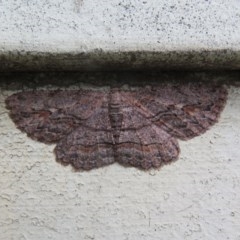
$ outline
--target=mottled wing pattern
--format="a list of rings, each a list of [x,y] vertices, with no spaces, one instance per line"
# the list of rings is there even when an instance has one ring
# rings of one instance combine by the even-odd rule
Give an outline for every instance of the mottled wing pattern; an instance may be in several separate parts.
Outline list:
[[[169,83],[163,84],[155,88],[147,89],[143,89],[132,93],[132,99],[134,99],[134,105],[138,107],[143,114],[154,124],[172,136],[184,140],[188,140],[205,132],[210,127],[217,122],[219,116],[225,105],[227,94],[227,90],[221,85],[216,84],[198,83],[190,82],[192,83]]]
[[[55,150],[57,161],[65,165],[71,164],[76,169],[88,170],[110,164],[116,161],[124,165],[137,167],[143,169],[158,168],[163,164],[177,159],[180,151],[177,139],[186,140],[201,134],[216,122],[225,103],[227,95],[225,87],[216,84],[190,83],[166,83],[151,87],[140,88],[133,90],[123,90],[119,89],[100,91],[87,90],[65,91],[41,91],[25,92],[14,94],[6,100],[7,107],[10,111],[10,116],[19,128],[34,139],[47,143],[57,143]]]
[[[109,119],[108,103],[108,99],[105,99],[102,104],[98,106],[87,119],[84,123],[69,134],[58,143],[55,149],[55,153],[58,161],[65,165],[70,164],[76,169],[90,170],[91,169],[101,167],[112,163],[115,161],[113,145],[113,139],[110,120]]]
[[[119,142],[116,147],[117,155],[117,161],[124,165],[128,165],[136,167],[143,169],[158,168],[163,164],[165,164],[177,159],[179,152],[179,147],[176,139],[172,137],[168,134],[159,128],[155,126],[149,126],[151,125],[138,129],[131,129],[123,131],[120,136]]]
[[[113,148],[112,135],[111,131],[101,130],[92,129],[85,126],[81,126],[68,135],[57,144],[55,151],[57,161],[65,165],[71,164],[75,169],[79,169],[88,170],[95,168],[101,167],[112,163],[115,161],[114,156]]]
[[[112,138],[108,114],[107,101],[107,94],[100,91],[77,90],[75,91],[37,91],[16,93],[6,99],[6,103],[7,107],[10,111],[10,115],[20,130],[26,132],[32,138],[47,143],[57,143],[55,151],[57,161],[65,165],[71,164],[76,169],[81,169],[88,170],[109,164],[114,162]]]
[[[180,151],[176,138],[186,140],[204,133],[209,127],[216,123],[221,112],[225,104],[227,92],[223,86],[215,84],[210,85],[201,83],[165,83],[156,87],[146,88],[130,92],[122,91],[121,95],[123,100],[122,106],[127,105],[128,107],[123,108],[123,121],[122,130],[117,148],[117,160],[121,163],[134,166],[145,169],[161,167],[161,164],[170,162],[177,159]]]
[[[7,107],[10,111],[10,115],[12,119],[18,127],[21,130],[27,133],[30,138],[46,143],[55,143],[57,142],[75,129],[89,118],[102,104],[106,96],[102,92],[96,91],[81,90],[63,91],[57,90],[55,91],[32,91],[16,93],[7,98],[6,103]]]
[[[121,92],[121,103],[122,122],[120,134],[118,141],[115,147],[116,160],[120,163],[126,166],[127,165],[137,167],[142,169],[159,168],[162,164],[172,162],[170,161],[176,160],[179,154],[179,147],[176,139],[171,136],[160,128],[153,124],[147,117],[146,112],[143,112],[141,108],[135,104],[135,100],[132,96],[132,92]]]

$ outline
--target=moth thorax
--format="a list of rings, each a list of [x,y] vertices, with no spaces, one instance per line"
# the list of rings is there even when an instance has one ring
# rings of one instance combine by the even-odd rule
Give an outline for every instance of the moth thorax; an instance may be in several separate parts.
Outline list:
[[[121,111],[121,105],[120,107],[121,99],[120,95],[118,91],[115,90],[110,93],[109,110],[109,116],[112,128],[116,130],[121,128],[122,124],[123,115]]]
[[[120,129],[122,125],[123,115],[121,112],[120,107],[115,105],[110,104],[109,112],[109,116],[112,128],[116,129]]]

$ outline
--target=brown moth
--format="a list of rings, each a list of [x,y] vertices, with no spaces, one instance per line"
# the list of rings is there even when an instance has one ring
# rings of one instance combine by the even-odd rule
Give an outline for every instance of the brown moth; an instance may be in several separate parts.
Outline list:
[[[6,99],[6,104],[10,112],[10,116],[18,128],[24,132],[33,139],[49,144],[56,143],[55,151],[56,160],[65,165],[71,164],[77,170],[89,170],[117,162],[125,166],[132,166],[142,169],[158,168],[164,164],[169,163],[177,159],[180,151],[177,139],[188,140],[203,133],[217,121],[226,101],[227,91],[224,86],[216,84],[193,83],[163,83],[153,87],[142,87],[127,90],[119,87],[97,90],[85,90],[27,91],[14,94]]]

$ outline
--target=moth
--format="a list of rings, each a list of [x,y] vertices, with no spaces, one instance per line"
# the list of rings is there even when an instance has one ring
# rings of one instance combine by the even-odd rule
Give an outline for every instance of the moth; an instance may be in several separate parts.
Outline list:
[[[111,87],[102,89],[56,90],[37,90],[20,92],[12,95],[5,100],[11,118],[18,128],[33,139],[48,144],[56,144],[55,150],[56,160],[64,165],[71,165],[78,170],[88,170],[97,168],[117,162],[125,166],[132,166],[146,170],[153,168],[158,168],[177,159],[180,151],[178,140],[188,140],[203,133],[216,123],[225,104],[227,96],[227,91],[223,85],[191,82],[185,83],[173,83],[169,82],[150,87],[146,86],[130,89],[125,89],[121,87]]]

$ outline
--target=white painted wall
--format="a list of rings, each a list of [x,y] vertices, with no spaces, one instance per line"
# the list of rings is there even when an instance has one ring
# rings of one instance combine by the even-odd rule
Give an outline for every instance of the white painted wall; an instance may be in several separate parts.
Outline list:
[[[1,89],[0,94],[0,216],[0,240],[38,240],[42,239],[65,240],[89,239],[104,240],[135,240],[182,239],[191,240],[198,239],[210,240],[221,239],[240,240],[240,173],[240,144],[240,116],[239,112],[240,88],[230,87],[228,100],[219,122],[206,133],[187,142],[180,142],[181,152],[180,159],[176,162],[161,169],[145,172],[132,168],[125,168],[117,164],[88,172],[77,173],[72,171],[71,167],[64,167],[54,161],[53,147],[32,140],[18,130],[10,119],[4,105],[4,99],[14,91]]]
[[[89,51],[100,47],[103,51],[124,50],[149,50],[160,51],[167,50],[206,49],[210,50],[217,49],[240,49],[240,5],[239,0],[210,0],[212,1],[200,0],[196,1],[190,0],[174,0],[166,1],[152,0],[148,1],[142,0],[104,0],[100,1],[96,0],[58,0],[50,1],[46,0],[42,1],[32,0],[0,0],[0,28],[1,32],[0,43],[1,48],[7,50],[19,50],[48,52],[73,51]]]
[[[156,67],[167,68],[195,68],[210,69],[215,68],[240,69],[240,0],[171,0],[167,1],[161,0],[58,0],[51,1],[47,0],[40,1],[34,0],[0,0],[0,70],[36,70],[51,69],[76,70],[109,69],[109,64],[113,68],[139,68],[137,69]]]

